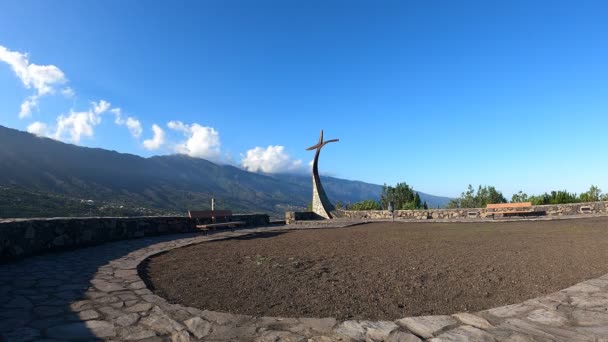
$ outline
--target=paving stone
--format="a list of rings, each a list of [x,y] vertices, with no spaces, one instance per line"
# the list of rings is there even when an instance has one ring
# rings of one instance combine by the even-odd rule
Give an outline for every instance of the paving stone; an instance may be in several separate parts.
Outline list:
[[[28,323],[29,319],[17,318],[10,318],[6,319],[1,319],[0,322],[0,333],[2,333],[10,331],[16,328],[18,328],[24,326]]]
[[[3,336],[5,340],[9,342],[19,342],[34,341],[38,341],[40,336],[40,332],[39,330],[27,327],[20,327],[22,328],[17,328],[10,332],[3,334],[0,338],[1,341]]]
[[[543,309],[539,309],[531,312],[529,314],[526,318],[531,321],[543,324],[555,326],[560,326],[565,324],[568,320],[564,315],[556,311],[549,310]]]
[[[66,301],[71,301],[83,298],[79,298],[82,296],[80,292],[74,291],[62,291],[60,292],[56,292],[55,291],[54,296],[62,299]]]
[[[608,313],[604,313],[600,312],[585,310],[572,310],[571,315],[576,324],[582,326],[603,326],[608,325]]]
[[[89,287],[87,285],[83,284],[69,284],[65,285],[62,285],[56,288],[57,292],[76,291],[80,291],[85,290]]]
[[[135,299],[133,300],[128,300],[124,302],[125,306],[129,307],[134,305],[138,303],[139,301]]]
[[[125,313],[121,310],[120,310],[110,307],[103,307],[98,309],[101,312],[107,317],[105,318],[111,319],[116,318],[123,315]]]
[[[113,272],[113,273],[115,277],[119,277],[121,278],[131,276],[137,276],[138,274],[137,270],[135,269],[131,269],[125,270],[119,269]]]
[[[443,315],[445,316],[425,316],[404,318],[397,321],[396,323],[417,335],[426,338],[430,338],[445,329],[447,329],[458,324],[458,321],[451,317]]]
[[[571,298],[570,303],[572,306],[583,309],[599,308],[603,309],[608,308],[608,296],[604,297],[596,296],[579,296],[573,295]]]
[[[512,304],[514,305],[509,305],[491,309],[483,311],[484,312],[497,317],[504,318],[511,317],[515,317],[535,309],[534,307],[528,305],[522,304]]]
[[[137,340],[143,340],[153,338],[157,336],[155,332],[151,330],[144,328],[140,326],[128,326],[120,329],[119,332],[120,340],[126,341]]]
[[[37,306],[39,307],[34,307],[32,311],[38,316],[41,317],[46,317],[58,315],[64,312],[64,308],[59,306]]]
[[[147,287],[143,281],[138,281],[130,284],[129,283],[129,288],[136,290],[142,289]]]
[[[381,322],[363,321],[346,321],[336,327],[335,332],[356,340],[361,340],[382,341],[386,340],[392,331],[399,327],[393,322],[379,321]]]
[[[162,303],[166,301],[162,298],[156,295],[150,294],[152,295],[142,295],[141,298],[148,302],[153,303]]]
[[[171,335],[171,342],[189,342],[190,340],[190,336],[188,332],[184,330],[185,331],[180,331],[176,332]]]
[[[552,341],[565,341],[569,342],[582,341],[592,341],[592,336],[573,330],[572,330],[544,325],[531,322],[527,322],[520,319],[513,318],[507,320],[498,326],[497,328],[504,330],[516,332],[526,335],[548,339]]]
[[[119,309],[124,307],[125,305],[126,304],[122,301],[118,301],[120,302],[110,303],[109,305],[114,308]]]
[[[135,324],[139,319],[140,318],[139,314],[135,313],[131,313],[126,315],[120,316],[115,319],[115,323],[121,326],[127,326]]]
[[[297,333],[308,336],[316,334],[326,334],[331,332],[334,327],[337,323],[336,319],[332,318],[297,318],[297,323],[289,326],[288,330],[292,332]]]
[[[477,328],[471,326],[465,325],[466,326],[461,326],[441,334],[435,338],[428,340],[434,342],[467,342],[471,341],[482,342],[495,342],[498,340],[490,334],[484,331]]]
[[[560,292],[576,294],[581,293],[591,294],[594,293],[601,291],[603,289],[599,286],[590,284],[586,282],[582,282],[565,289],[560,291]]]
[[[412,334],[401,331],[393,331],[389,336],[387,340],[385,341],[390,342],[422,342],[422,341],[419,337]]]
[[[254,339],[256,335],[256,331],[255,326],[251,325],[238,326],[234,325],[214,325],[212,330],[210,334],[206,337],[206,340],[213,341],[249,341]]]
[[[62,282],[57,280],[51,279],[40,280],[36,285],[36,287],[56,287],[62,284]]]
[[[70,322],[70,320],[69,320],[64,317],[50,317],[52,318],[48,318],[36,320],[31,321],[28,325],[29,326],[38,329],[45,329],[56,326],[62,325]]]
[[[80,311],[87,310],[91,308],[92,308],[92,302],[89,300],[80,300],[82,301],[77,301],[72,303],[71,302],[69,306],[72,311]]]
[[[23,296],[17,296],[4,305],[4,308],[17,308],[22,309],[24,310],[29,309],[33,306],[30,300]]]
[[[295,334],[291,332],[281,331],[267,331],[253,341],[258,342],[274,342],[278,341],[285,342],[303,342],[307,341],[307,338],[303,336]]]
[[[100,316],[98,312],[94,310],[86,310],[78,313],[78,317],[83,320],[91,320],[98,319]]]
[[[152,308],[152,304],[148,303],[142,303],[144,302],[140,303],[139,303],[126,308],[125,311],[128,312],[141,312],[150,310]]]
[[[140,298],[134,294],[130,292],[129,293],[119,294],[117,296],[119,299],[124,301],[137,300]]]
[[[391,322],[384,321],[374,322],[368,321],[365,323],[366,331],[366,338],[375,341],[385,341],[393,330],[397,329],[399,327],[395,323]]]
[[[196,338],[200,339],[206,336],[210,333],[211,327],[212,327],[210,323],[206,321],[199,317],[194,317],[183,322],[187,328]]]
[[[106,304],[119,302],[121,301],[118,297],[114,296],[104,296],[95,299],[95,303],[99,303]]]
[[[206,310],[201,312],[200,316],[206,320],[212,322],[222,325],[234,323],[240,323],[251,319],[252,318],[247,316],[241,315],[236,315]]]
[[[482,329],[487,329],[492,327],[492,325],[485,319],[481,317],[468,313],[456,313],[458,314],[454,314],[451,316],[455,318],[464,324],[468,325]]]
[[[192,318],[193,315],[192,315],[188,312],[186,310],[178,309],[180,310],[172,311],[171,310],[170,316],[177,321],[184,321],[189,319]]]
[[[160,334],[169,334],[178,331],[184,330],[185,328],[184,326],[165,315],[160,315],[155,313],[151,313],[150,315],[141,319],[140,323],[150,328]]]
[[[603,325],[599,326],[578,327],[574,328],[578,331],[583,332],[581,333],[591,334],[598,337],[602,337],[605,341],[608,341],[608,325]]]
[[[84,322],[71,323],[50,328],[46,332],[47,336],[53,338],[70,340],[79,339],[90,339],[96,337],[103,338],[116,336],[116,332],[113,325],[105,321],[88,321]]]
[[[96,289],[102,292],[108,293],[125,290],[125,288],[121,285],[116,283],[112,283],[104,281],[99,281],[92,285],[96,288]]]
[[[324,336],[314,336],[309,338],[308,338],[307,342],[329,342],[344,341],[341,339],[335,339],[330,337]]]
[[[499,341],[502,342],[555,342],[553,341],[539,337],[535,337],[527,335],[524,335],[516,333],[509,336]]]

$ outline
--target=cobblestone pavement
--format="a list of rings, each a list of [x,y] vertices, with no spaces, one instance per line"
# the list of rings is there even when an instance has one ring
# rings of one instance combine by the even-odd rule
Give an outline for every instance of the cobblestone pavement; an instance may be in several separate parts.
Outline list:
[[[608,275],[580,283],[564,290],[526,302],[473,313],[460,313],[449,316],[408,317],[394,321],[337,321],[332,318],[287,318],[242,316],[197,309],[169,303],[151,292],[137,274],[137,266],[147,257],[171,249],[202,242],[261,231],[273,231],[291,229],[324,228],[329,226],[317,223],[309,227],[303,225],[239,230],[208,235],[184,234],[122,241],[61,253],[43,255],[0,266],[0,336],[7,341],[64,341],[69,340],[92,341],[300,341],[567,341],[608,341]],[[348,226],[354,222],[334,222],[331,226]]]

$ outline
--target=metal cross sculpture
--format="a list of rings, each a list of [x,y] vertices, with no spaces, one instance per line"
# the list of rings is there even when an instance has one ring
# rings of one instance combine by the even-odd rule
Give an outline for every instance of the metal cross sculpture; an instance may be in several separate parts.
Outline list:
[[[338,142],[340,139],[335,139],[323,141],[323,130],[321,130],[319,140],[317,144],[306,149],[308,151],[317,149],[313,163],[312,175],[313,177],[313,191],[312,208],[313,212],[325,218],[329,219],[333,218],[331,212],[336,210],[329,200],[322,186],[318,170],[318,161],[321,149],[327,144],[333,142]]]

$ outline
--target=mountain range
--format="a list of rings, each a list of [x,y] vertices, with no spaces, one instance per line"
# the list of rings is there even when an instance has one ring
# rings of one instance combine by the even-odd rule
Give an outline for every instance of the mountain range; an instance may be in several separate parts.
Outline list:
[[[21,194],[32,194],[38,199],[63,197],[73,201],[92,203],[113,203],[118,206],[147,208],[155,212],[183,214],[189,209],[209,209],[211,196],[215,198],[218,208],[230,209],[237,213],[256,212],[266,212],[276,217],[282,216],[285,210],[305,208],[311,200],[312,182],[310,175],[296,174],[262,174],[247,171],[231,165],[218,165],[207,160],[181,155],[156,156],[148,158],[97,148],[90,148],[73,145],[0,126],[0,191],[7,195],[8,188]],[[378,199],[382,190],[380,185],[329,177],[322,177],[323,185],[331,200],[346,203],[352,203],[367,199]],[[418,192],[422,200],[427,202],[430,207],[444,207],[450,199]],[[40,216],[63,214],[55,211],[51,213],[39,212]],[[13,208],[10,215],[21,216],[18,211]],[[30,210],[27,215],[36,215],[36,210]],[[0,207],[0,218],[9,211],[3,214]]]

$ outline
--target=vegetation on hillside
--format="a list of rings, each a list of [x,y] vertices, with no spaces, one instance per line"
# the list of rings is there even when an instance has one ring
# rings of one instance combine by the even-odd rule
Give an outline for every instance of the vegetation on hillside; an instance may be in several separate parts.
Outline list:
[[[58,194],[50,193],[37,192],[16,188],[0,186],[0,219],[5,218],[55,217],[98,217],[157,216],[161,215],[166,216],[182,216],[186,213],[179,213],[175,211],[163,209],[146,207],[131,203],[120,201],[109,202],[75,198]]]

